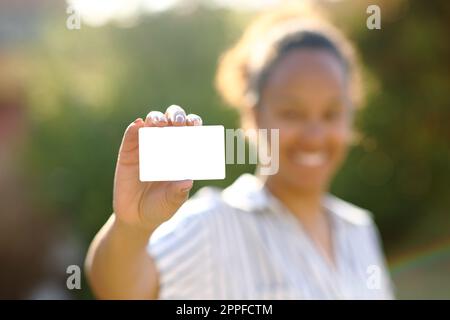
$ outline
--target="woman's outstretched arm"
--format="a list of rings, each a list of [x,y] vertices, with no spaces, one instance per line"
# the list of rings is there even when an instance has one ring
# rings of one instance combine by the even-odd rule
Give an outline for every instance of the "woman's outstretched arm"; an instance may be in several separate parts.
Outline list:
[[[107,299],[158,299],[158,274],[155,263],[147,251],[148,242],[152,233],[161,223],[170,218],[187,199],[193,182],[189,180],[172,182],[140,182],[139,177],[138,129],[145,126],[170,126],[201,125],[202,121],[199,116],[191,114],[187,115],[181,107],[172,105],[168,108],[165,114],[154,110],[148,114],[145,120],[138,119],[129,125],[124,134],[117,162],[114,182],[113,203],[114,213],[97,234],[91,244],[85,262],[85,267],[92,290],[98,298]]]

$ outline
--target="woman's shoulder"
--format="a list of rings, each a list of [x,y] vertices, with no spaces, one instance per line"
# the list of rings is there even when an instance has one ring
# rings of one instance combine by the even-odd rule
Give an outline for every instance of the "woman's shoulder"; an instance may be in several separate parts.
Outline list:
[[[207,186],[200,189],[188,200],[181,206],[177,212],[170,220],[176,221],[180,219],[185,220],[204,220],[212,217],[216,220],[225,219],[230,216],[242,211],[247,211],[251,212],[257,209],[264,204],[266,200],[262,191],[263,187],[260,181],[254,176],[250,174],[243,174],[234,181],[231,185],[224,189],[212,186]]]
[[[200,189],[180,207],[174,215],[168,220],[159,226],[155,231],[152,238],[157,239],[165,236],[165,235],[178,229],[182,229],[187,228],[195,230],[206,229],[204,227],[213,222],[213,220],[217,220],[218,213],[223,212],[224,203],[221,199],[222,190],[220,188],[208,186]]]
[[[343,235],[354,240],[359,239],[360,244],[364,246],[367,251],[367,245],[372,244],[376,250],[380,252],[381,240],[378,228],[374,220],[373,214],[368,210],[332,195],[327,195],[325,202],[325,206],[333,215],[338,223],[339,230],[341,230]]]
[[[222,194],[223,190],[217,187],[207,186],[200,189],[189,199],[182,205],[174,216],[174,218],[195,219],[201,219],[214,214],[220,211],[225,205],[224,201],[222,199]]]
[[[327,194],[324,199],[324,204],[325,208],[331,212],[337,217],[344,222],[349,225],[357,227],[363,227],[372,226],[374,223],[374,219],[373,215],[369,210],[365,209],[331,194]]]

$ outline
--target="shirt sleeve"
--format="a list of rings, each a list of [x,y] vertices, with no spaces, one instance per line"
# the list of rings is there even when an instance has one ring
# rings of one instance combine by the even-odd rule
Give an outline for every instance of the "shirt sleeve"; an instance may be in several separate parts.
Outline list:
[[[212,295],[212,261],[209,219],[207,214],[213,210],[210,196],[200,198],[196,194],[196,199],[188,200],[177,212],[174,216],[156,229],[149,240],[148,251],[155,261],[159,275],[159,299],[209,299]]]

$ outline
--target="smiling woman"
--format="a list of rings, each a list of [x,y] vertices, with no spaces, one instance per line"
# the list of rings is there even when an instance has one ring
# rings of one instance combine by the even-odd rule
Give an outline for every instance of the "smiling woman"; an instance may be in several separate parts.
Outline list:
[[[370,213],[328,193],[330,183],[345,157],[351,134],[353,114],[359,103],[358,71],[351,45],[336,29],[318,18],[290,9],[274,11],[257,19],[234,47],[221,57],[217,77],[217,87],[226,100],[241,111],[244,126],[252,129],[279,129],[279,171],[266,177],[258,168],[256,175],[245,174],[223,191],[208,187],[200,190],[193,199],[186,201],[193,181],[143,183],[139,181],[138,130],[143,127],[201,125],[201,117],[188,114],[179,106],[170,106],[165,113],[150,112],[145,121],[139,118],[129,125],[124,135],[116,169],[114,189],[114,213],[91,244],[86,263],[88,273],[94,292],[101,298],[227,299],[392,299],[392,290],[377,232]]]

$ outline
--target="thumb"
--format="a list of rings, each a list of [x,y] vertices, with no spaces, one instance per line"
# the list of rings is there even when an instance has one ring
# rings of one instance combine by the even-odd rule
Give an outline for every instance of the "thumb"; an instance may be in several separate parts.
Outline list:
[[[193,180],[183,180],[181,181],[177,181],[169,183],[166,189],[166,194],[165,198],[169,207],[176,211],[187,199],[189,195],[189,191],[190,191],[193,185]]]
[[[119,153],[119,163],[129,163],[138,164],[138,132],[139,128],[144,127],[143,119],[139,118],[129,125],[125,131],[120,148]]]

